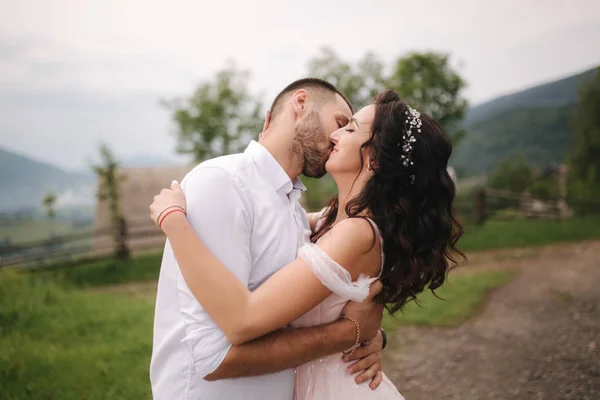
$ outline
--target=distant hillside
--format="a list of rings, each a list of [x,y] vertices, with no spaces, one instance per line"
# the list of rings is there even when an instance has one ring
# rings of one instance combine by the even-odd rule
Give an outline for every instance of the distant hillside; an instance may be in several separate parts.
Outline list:
[[[152,154],[139,154],[127,157],[118,160],[120,165],[125,168],[148,168],[152,167],[173,165],[175,163],[173,161],[161,156]]]
[[[43,197],[48,191],[52,191],[59,196],[64,192],[78,191],[85,186],[95,185],[95,177],[91,174],[71,173],[48,164],[36,161],[8,150],[0,148],[0,211],[7,211],[40,206]]]
[[[474,107],[468,111],[464,124],[468,133],[464,140],[457,148],[452,160],[458,170],[469,175],[476,175],[489,172],[501,160],[508,156],[524,155],[533,165],[544,166],[554,162],[562,162],[570,146],[571,128],[571,117],[578,99],[578,88],[581,83],[592,78],[598,69],[593,69],[576,75],[541,85],[513,94],[504,96]]]

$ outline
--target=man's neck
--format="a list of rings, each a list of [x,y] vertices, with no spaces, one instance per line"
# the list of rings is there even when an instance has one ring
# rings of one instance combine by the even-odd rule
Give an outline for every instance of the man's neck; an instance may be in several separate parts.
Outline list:
[[[275,134],[271,133],[268,137],[259,139],[259,142],[273,157],[284,170],[291,180],[294,181],[302,172],[302,161],[292,150],[291,142],[286,143],[281,140],[275,132]],[[282,134],[280,138],[286,138]]]

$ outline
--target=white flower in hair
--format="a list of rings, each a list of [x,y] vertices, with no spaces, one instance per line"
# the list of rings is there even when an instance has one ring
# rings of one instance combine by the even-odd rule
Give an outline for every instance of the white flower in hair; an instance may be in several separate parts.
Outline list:
[[[414,148],[413,145],[417,140],[414,135],[416,133],[420,133],[421,131],[422,122],[420,117],[421,115],[418,111],[408,106],[407,107],[405,125],[405,129],[403,133],[402,140],[398,144],[398,146],[402,146],[403,154],[401,156],[401,161],[404,167],[408,167],[415,164],[410,157]],[[411,184],[414,183],[414,173],[411,179]]]

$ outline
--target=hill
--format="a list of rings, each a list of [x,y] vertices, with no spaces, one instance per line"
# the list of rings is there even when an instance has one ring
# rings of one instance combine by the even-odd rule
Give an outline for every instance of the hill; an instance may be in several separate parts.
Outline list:
[[[596,68],[566,78],[536,86],[526,90],[497,98],[468,110],[464,123],[468,133],[464,140],[457,148],[452,161],[461,175],[475,175],[484,174],[492,170],[497,163],[506,157],[524,155],[534,166],[544,166],[554,162],[559,163],[563,161],[570,145],[572,113],[578,101],[578,88],[581,83],[590,79],[596,72]]]
[[[6,149],[0,148],[0,211],[4,212],[13,210],[40,207],[43,196],[49,191],[53,191],[59,198],[62,193],[80,192],[82,188],[95,184],[95,177],[91,174],[68,172],[46,163],[40,162]]]

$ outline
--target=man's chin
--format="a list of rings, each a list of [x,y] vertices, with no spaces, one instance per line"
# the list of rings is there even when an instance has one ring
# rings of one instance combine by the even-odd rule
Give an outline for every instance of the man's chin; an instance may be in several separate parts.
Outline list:
[[[304,176],[312,178],[320,178],[324,177],[327,173],[326,168],[326,162],[328,161],[330,153],[326,154],[321,153],[321,161],[318,165],[315,163],[306,163],[303,173]]]
[[[327,173],[327,172],[324,167],[322,171],[307,171],[303,172],[303,175],[310,178],[314,178],[318,179],[324,177]]]
[[[324,177],[327,173],[325,166],[325,162],[317,167],[319,168],[314,168],[306,169],[303,171],[303,175],[307,177],[314,178],[320,178]]]

